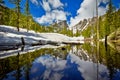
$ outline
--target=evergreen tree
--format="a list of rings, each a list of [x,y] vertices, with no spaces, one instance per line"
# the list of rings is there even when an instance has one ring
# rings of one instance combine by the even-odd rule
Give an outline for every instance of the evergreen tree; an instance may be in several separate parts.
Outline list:
[[[112,2],[113,1],[109,0],[109,4],[108,11],[106,13],[106,18],[105,31],[106,31],[105,36],[107,41],[107,37],[110,33],[110,30],[112,26],[112,22],[113,20],[112,15],[113,11]]]
[[[106,35],[109,35],[110,33],[110,31],[113,19],[112,16],[113,9],[112,6],[112,1],[110,0],[109,3],[108,12],[107,10],[106,17],[107,22],[106,25],[106,29],[107,27],[106,31]]]
[[[15,10],[10,10],[9,14],[10,13],[9,17],[10,16],[9,24],[7,25],[16,26],[16,22],[15,24],[17,16],[16,12],[13,11]]]
[[[101,39],[104,38],[105,34],[105,31],[104,22],[101,16],[99,18],[99,27],[100,25],[99,30],[100,34],[99,35]]]
[[[97,18],[96,23],[96,30],[97,28],[96,35],[98,41],[99,39],[99,25],[98,21],[99,23],[98,14],[98,0],[96,0],[96,20]]]
[[[20,13],[21,13],[20,10],[20,4],[21,0],[9,0],[10,3],[11,1],[11,3],[16,5],[15,10],[17,13],[16,24],[18,32],[19,30],[19,25]]]
[[[117,31],[118,26],[117,21],[117,15],[116,11],[113,15],[113,25],[115,29],[114,28],[115,32],[115,39],[116,41]]]
[[[27,23],[26,21],[27,26],[26,24],[27,28],[27,33],[29,29],[29,24],[28,26],[29,20],[29,15],[30,17],[29,8],[29,0],[26,0],[25,11],[26,17],[27,15],[26,19]]]
[[[0,0],[0,24],[3,24],[3,19],[4,7],[3,9],[4,1],[2,0]]]

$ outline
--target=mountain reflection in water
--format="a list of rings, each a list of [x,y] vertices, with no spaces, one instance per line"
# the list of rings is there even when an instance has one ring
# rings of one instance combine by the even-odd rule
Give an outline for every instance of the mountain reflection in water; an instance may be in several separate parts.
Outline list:
[[[87,44],[81,45],[79,45],[67,46],[65,50],[60,49],[62,48],[54,49],[43,49],[34,53],[28,53],[23,55],[19,55],[7,58],[0,60],[0,70],[2,70],[2,72],[0,72],[0,78],[4,80],[16,80],[14,79],[23,80],[120,80],[120,66],[119,62],[120,57],[120,53],[115,53],[118,52],[114,50],[107,46],[107,50],[102,42],[101,44],[100,42],[100,47],[99,45],[100,51],[98,55],[97,52],[96,45],[90,45],[88,42]]]

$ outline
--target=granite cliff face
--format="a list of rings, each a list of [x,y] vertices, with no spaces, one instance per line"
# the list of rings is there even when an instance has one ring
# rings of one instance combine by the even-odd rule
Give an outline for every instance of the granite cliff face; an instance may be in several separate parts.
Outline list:
[[[63,21],[59,21],[57,24],[57,22],[51,25],[54,27],[61,28],[68,28],[67,21],[65,20]]]
[[[67,21],[65,20],[60,22],[59,22],[57,26],[61,28],[64,27],[68,28]]]
[[[89,26],[97,24],[96,23],[96,19],[98,18],[94,17],[93,18],[85,19],[80,21],[80,22],[71,28],[75,31],[77,30],[82,31],[88,27]]]
[[[51,25],[54,29],[54,32],[61,32],[59,31],[66,29],[64,28],[68,28],[68,25],[66,20],[62,21],[56,22]]]

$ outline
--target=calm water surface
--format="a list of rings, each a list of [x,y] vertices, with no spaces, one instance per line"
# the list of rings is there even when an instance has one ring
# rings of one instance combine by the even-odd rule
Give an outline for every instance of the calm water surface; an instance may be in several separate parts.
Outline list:
[[[94,43],[86,43],[82,45],[67,45],[63,47],[55,49],[46,48],[38,50],[24,54],[20,55],[20,53],[17,53],[17,55],[1,59],[0,60],[0,80],[120,80],[120,49],[118,45],[106,45],[105,47],[104,43],[92,44]]]

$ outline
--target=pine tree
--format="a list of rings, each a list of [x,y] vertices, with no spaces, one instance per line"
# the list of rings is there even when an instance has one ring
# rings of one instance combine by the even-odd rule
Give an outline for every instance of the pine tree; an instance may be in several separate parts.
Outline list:
[[[3,10],[4,1],[2,0],[0,0],[0,24],[3,24],[3,20],[4,8]]]
[[[106,28],[106,35],[109,35],[110,34],[110,30],[112,26],[113,16],[112,18],[113,9],[112,5],[112,1],[110,0],[109,3],[108,12],[107,10],[106,17],[107,22],[106,26],[107,30]]]
[[[29,20],[29,15],[30,17],[29,8],[29,0],[26,0],[25,11],[26,17],[27,15],[26,19],[27,23],[26,21],[27,26],[26,24],[27,28],[27,33],[29,29],[29,24],[28,26]]]
[[[118,29],[117,20],[117,13],[116,11],[113,15],[113,25],[115,33],[115,39],[116,41],[117,33],[117,27]]]
[[[20,13],[21,13],[20,10],[20,4],[21,0],[9,0],[10,3],[11,1],[11,3],[16,5],[15,10],[17,13],[16,24],[18,32],[19,30],[19,25]]]
[[[110,30],[112,26],[113,17],[112,16],[113,11],[112,2],[113,1],[109,0],[109,4],[108,11],[106,13],[106,18],[105,31],[106,31],[105,36],[105,37],[107,41],[107,37],[110,33]]]
[[[98,41],[99,39],[99,25],[98,12],[98,0],[96,0],[96,35]]]
[[[101,39],[104,38],[105,34],[105,29],[104,25],[105,21],[103,19],[101,15],[99,18],[99,26],[100,24],[99,30],[100,34],[99,35]]]

